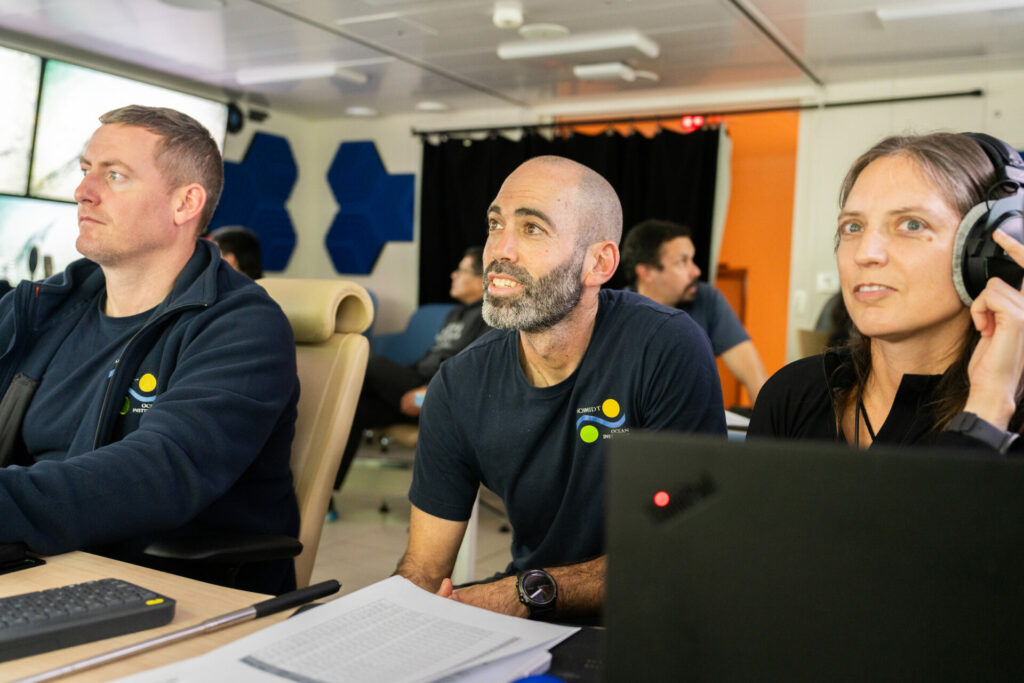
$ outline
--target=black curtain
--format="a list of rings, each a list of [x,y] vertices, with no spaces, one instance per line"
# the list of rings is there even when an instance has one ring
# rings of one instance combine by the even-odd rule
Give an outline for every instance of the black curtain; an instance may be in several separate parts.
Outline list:
[[[604,176],[616,190],[623,205],[624,236],[631,226],[647,218],[663,218],[688,225],[693,229],[697,265],[707,273],[718,150],[718,131],[708,129],[686,134],[662,131],[650,139],[640,135],[603,134],[595,136],[574,135],[553,140],[527,133],[518,143],[496,135],[484,140],[447,139],[435,144],[424,141],[421,189],[419,303],[448,301],[449,276],[467,247],[486,242],[486,211],[505,178],[521,163],[535,156],[553,154],[576,160]],[[619,288],[626,284],[620,269],[606,286]]]

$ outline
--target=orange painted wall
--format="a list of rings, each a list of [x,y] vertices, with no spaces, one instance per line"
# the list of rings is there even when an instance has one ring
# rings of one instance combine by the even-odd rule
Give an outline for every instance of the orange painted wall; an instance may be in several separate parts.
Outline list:
[[[747,269],[745,326],[759,352],[769,376],[785,365],[791,244],[799,120],[799,112],[772,112],[767,113],[715,116],[709,122],[725,121],[732,142],[730,199],[718,262],[734,269]],[[634,122],[611,126],[622,135],[637,133],[650,136],[662,128],[684,133],[679,118],[650,122]],[[727,408],[732,402],[736,381],[719,359],[718,364]],[[575,132],[593,135],[608,129],[608,124],[574,125]],[[744,388],[740,405],[751,405]]]
[[[724,116],[732,143],[731,192],[719,261],[733,268],[747,268],[747,297],[745,326],[759,352],[769,376],[785,364],[790,260],[799,119],[797,111]],[[745,390],[744,401],[749,405]]]

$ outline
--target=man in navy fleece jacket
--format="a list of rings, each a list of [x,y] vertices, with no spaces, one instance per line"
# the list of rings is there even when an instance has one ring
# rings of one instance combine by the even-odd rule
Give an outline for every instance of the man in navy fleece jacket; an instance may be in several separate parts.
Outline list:
[[[198,238],[214,211],[223,183],[223,164],[215,142],[198,122],[174,110],[132,106],[105,113],[80,159],[83,178],[77,190],[79,233],[75,247],[85,257],[44,282],[23,282],[0,302],[0,542],[22,542],[43,555],[85,549],[128,561],[148,563],[140,551],[155,539],[219,532],[264,532],[297,535],[298,515],[289,466],[298,392],[293,339],[286,317],[263,289],[222,261],[214,244]],[[236,579],[240,588],[276,593],[295,587],[291,560],[247,566]],[[219,583],[229,579],[221,570],[164,564],[161,568]]]

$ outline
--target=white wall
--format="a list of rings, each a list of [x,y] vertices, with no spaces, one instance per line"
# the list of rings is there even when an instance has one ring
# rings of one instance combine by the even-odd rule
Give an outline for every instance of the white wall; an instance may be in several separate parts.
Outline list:
[[[225,145],[225,159],[239,161],[257,129],[288,137],[299,166],[299,178],[287,206],[298,236],[296,249],[283,276],[294,277],[345,277],[372,289],[379,299],[376,332],[400,331],[417,304],[418,292],[420,139],[410,130],[535,123],[538,119],[519,109],[507,108],[492,110],[360,119],[344,117],[327,120],[311,120],[274,111],[262,125],[248,122],[241,134],[230,136]],[[1024,71],[1017,72],[881,81],[829,87],[821,95],[822,101],[864,100],[979,89],[985,91],[983,97],[955,98],[902,103],[808,110],[801,114],[794,207],[788,336],[788,359],[797,358],[796,329],[813,327],[822,306],[834,290],[818,291],[819,274],[836,277],[833,246],[839,184],[853,159],[887,134],[936,130],[975,130],[995,135],[1024,148]],[[414,241],[387,243],[371,276],[336,273],[324,247],[324,239],[338,207],[326,181],[326,173],[341,141],[373,140],[388,172],[417,174]]]
[[[847,169],[858,156],[886,135],[908,132],[924,133],[936,130],[985,132],[1001,138],[1018,148],[1024,147],[1024,72],[1014,72],[865,83],[829,88],[823,101],[843,101],[982,89],[983,97],[930,100],[907,103],[810,110],[801,114],[794,207],[787,356],[789,360],[797,358],[796,329],[812,329],[822,306],[836,289],[819,291],[817,285],[819,272],[836,277],[833,242],[838,212],[838,190]]]

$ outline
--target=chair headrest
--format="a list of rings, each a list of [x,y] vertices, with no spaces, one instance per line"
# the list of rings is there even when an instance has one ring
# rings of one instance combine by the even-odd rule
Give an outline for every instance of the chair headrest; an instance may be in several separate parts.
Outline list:
[[[374,315],[372,302],[366,290],[353,282],[342,280],[324,279],[264,278],[257,281],[281,307],[289,320],[297,343],[317,343],[325,341],[336,333],[361,333],[369,327]]]

